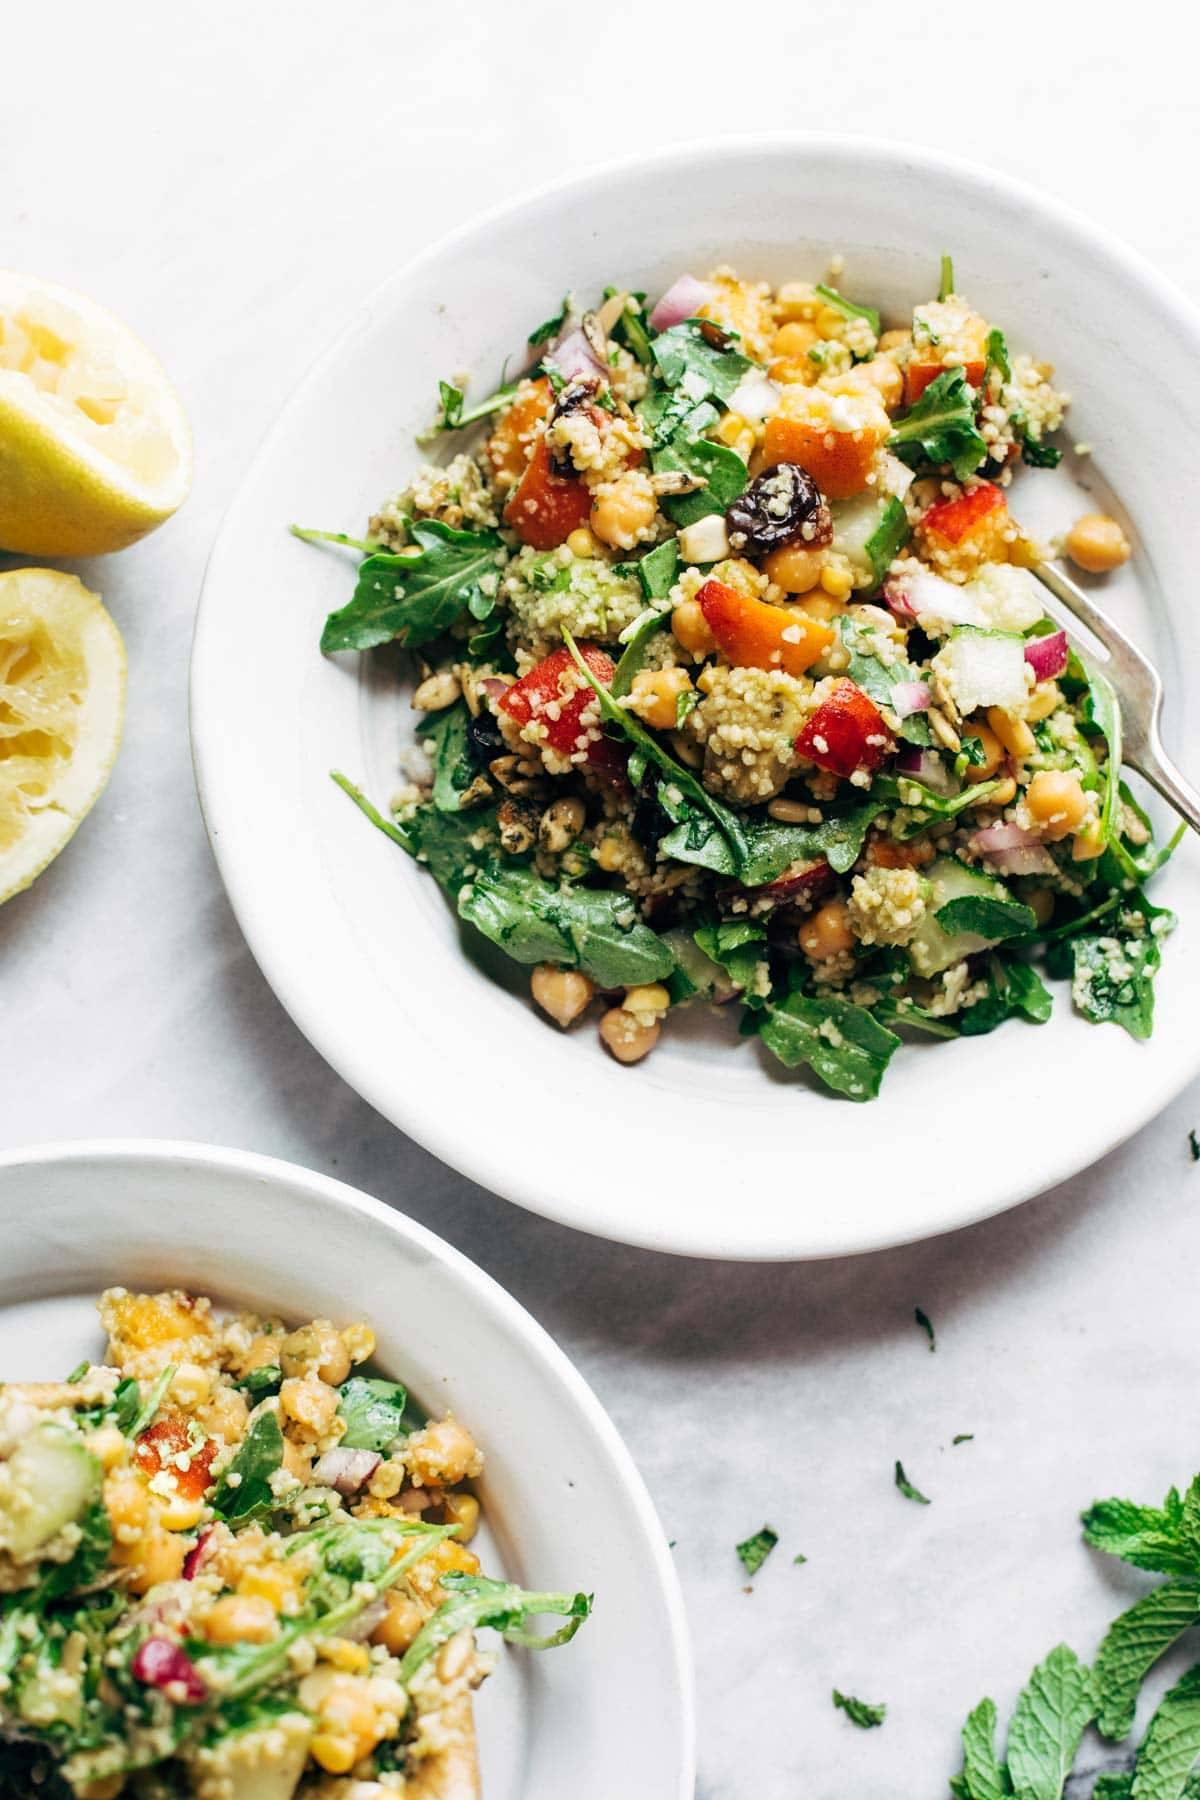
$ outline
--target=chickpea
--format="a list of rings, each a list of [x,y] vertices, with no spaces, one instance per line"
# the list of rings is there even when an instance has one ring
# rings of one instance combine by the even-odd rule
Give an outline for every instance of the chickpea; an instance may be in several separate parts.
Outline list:
[[[624,1064],[633,1064],[647,1056],[657,1043],[661,1028],[657,1021],[644,1025],[622,1006],[609,1010],[600,1021],[599,1030],[603,1042],[615,1059]]]
[[[1103,854],[1106,846],[1105,837],[1098,820],[1092,819],[1076,836],[1072,848],[1072,860],[1078,862],[1094,860]]]
[[[1063,695],[1056,681],[1039,683],[1030,696],[1025,709],[1025,720],[1030,723],[1036,723],[1052,715],[1063,704]]]
[[[338,1394],[315,1376],[285,1378],[280,1388],[279,1407],[281,1420],[294,1422],[299,1428],[302,1436],[315,1440],[327,1436],[333,1425],[337,1410]]]
[[[998,707],[992,707],[987,710],[988,725],[1006,751],[1015,758],[1020,759],[1030,756],[1036,747],[1036,741],[1031,730],[1025,721]]]
[[[336,1775],[349,1773],[359,1759],[358,1743],[356,1737],[318,1731],[311,1740],[310,1753],[313,1758],[326,1772]]]
[[[114,1535],[118,1542],[133,1543],[146,1525],[149,1515],[149,1500],[148,1491],[143,1481],[132,1469],[115,1469],[105,1478],[103,1486],[103,1499]]]
[[[631,550],[641,541],[653,537],[658,504],[648,474],[643,470],[627,470],[614,479],[599,485],[593,492],[590,525],[596,537],[613,548]]]
[[[671,1003],[668,989],[660,983],[653,983],[628,988],[621,1006],[641,1023],[646,1024],[652,1023],[667,1012]]]
[[[823,551],[798,543],[771,552],[764,560],[764,570],[770,580],[789,593],[806,594],[818,584],[824,559]]]
[[[405,1448],[404,1458],[413,1481],[419,1485],[453,1484],[481,1474],[483,1458],[470,1433],[452,1414],[410,1435]]]
[[[1078,830],[1087,816],[1088,802],[1078,776],[1071,771],[1042,771],[1034,775],[1027,789],[1026,800],[1030,815],[1042,828],[1043,835],[1049,840],[1056,841]]]
[[[890,329],[883,332],[878,341],[878,353],[887,353],[909,347],[911,343],[911,332],[906,329]]]
[[[1017,784],[1014,776],[1008,775],[1000,780],[998,784],[984,801],[978,802],[992,809],[1001,808],[1011,804],[1016,798],[1017,792]]]
[[[851,950],[855,940],[850,927],[848,907],[844,899],[835,898],[826,902],[812,913],[800,928],[798,939],[801,948],[812,961],[823,962]]]
[[[857,365],[844,378],[866,391],[872,389],[877,392],[884,406],[889,410],[898,405],[902,397],[904,384],[903,377],[895,361],[891,357],[878,355],[868,361]]]
[[[392,1589],[387,1593],[387,1610],[371,1636],[372,1643],[382,1645],[391,1655],[402,1655],[416,1637],[424,1621],[421,1609],[413,1599]]]
[[[219,1437],[228,1444],[239,1441],[244,1435],[248,1419],[249,1408],[243,1395],[235,1389],[218,1387],[209,1401],[198,1415],[198,1421],[203,1427],[207,1435]]]
[[[674,667],[650,671],[641,671],[633,677],[631,691],[633,711],[648,725],[659,730],[675,729],[677,722],[677,707],[680,696],[692,690],[691,678],[685,668]]]
[[[590,529],[584,525],[571,531],[565,541],[573,556],[580,559],[596,558],[601,552],[601,545]]]
[[[339,1335],[335,1335],[327,1345],[326,1352],[317,1370],[318,1377],[331,1387],[336,1387],[346,1380],[350,1372],[351,1360],[349,1351]]]
[[[819,333],[812,323],[802,320],[792,320],[781,325],[775,334],[772,345],[772,354],[777,357],[803,357],[819,340]]]
[[[264,1600],[277,1612],[296,1612],[299,1608],[298,1579],[292,1566],[277,1562],[264,1562],[247,1569],[238,1582],[236,1591],[243,1597],[252,1597]]]
[[[1132,548],[1118,521],[1101,513],[1083,515],[1074,523],[1065,539],[1065,549],[1072,561],[1087,572],[1098,574],[1109,572],[1125,563],[1132,554]]]
[[[300,1445],[290,1438],[285,1436],[283,1447],[283,1467],[292,1477],[307,1486],[311,1479],[313,1460],[311,1450]]]
[[[212,1642],[227,1645],[241,1643],[266,1643],[278,1634],[278,1622],[275,1610],[269,1600],[259,1595],[230,1595],[217,1600],[211,1608],[204,1623],[205,1636]]]
[[[280,1363],[281,1344],[285,1341],[277,1335],[265,1333],[255,1337],[241,1362],[238,1372],[243,1376],[256,1369]]]
[[[716,649],[716,642],[700,605],[694,598],[680,603],[672,612],[672,632],[683,648],[698,656],[710,654]]]
[[[804,595],[799,601],[797,611],[806,617],[815,619],[824,624],[830,624],[844,609],[843,604],[822,590]]]
[[[971,785],[991,780],[1004,761],[1004,749],[994,731],[988,726],[971,719],[964,728],[965,735],[976,738],[983,746],[983,761],[968,765],[964,772],[966,781]]]
[[[470,1542],[477,1532],[480,1516],[480,1503],[473,1495],[462,1493],[452,1493],[446,1495],[443,1505],[444,1522],[458,1526],[456,1541],[464,1544]]]
[[[125,1461],[127,1449],[127,1440],[116,1426],[106,1425],[91,1433],[86,1440],[88,1448],[97,1459],[105,1471],[114,1469]]]
[[[536,1005],[564,1029],[574,1022],[586,1009],[595,993],[594,982],[577,970],[559,969],[548,963],[534,968],[531,977],[531,995]]]
[[[139,1537],[128,1583],[130,1590],[139,1596],[147,1593],[151,1588],[180,1578],[187,1549],[182,1537],[156,1526]]]

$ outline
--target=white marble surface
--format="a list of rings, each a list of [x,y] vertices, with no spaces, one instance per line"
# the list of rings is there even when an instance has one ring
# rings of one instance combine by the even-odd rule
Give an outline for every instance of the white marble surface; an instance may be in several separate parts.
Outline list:
[[[0,1144],[98,1134],[180,1136],[246,1146],[335,1172],[412,1212],[473,1255],[532,1309],[574,1355],[627,1436],[676,1544],[699,1666],[702,1800],[878,1800],[944,1793],[958,1720],[984,1689],[1006,1700],[1036,1655],[1065,1635],[1086,1655],[1126,1583],[1078,1548],[1072,1516],[1096,1494],[1122,1488],[1148,1499],[1195,1469],[1195,1263],[1200,1250],[1200,1180],[1185,1139],[1200,1117],[1197,1089],[1091,1174],[998,1221],[904,1252],[825,1266],[740,1268],[674,1261],[582,1239],[473,1189],[395,1133],[332,1076],[283,1014],[247,954],[217,881],[195,805],[187,746],[186,662],[197,587],[219,518],[257,441],[296,379],[356,301],[411,251],[482,206],[604,156],[720,130],[791,126],[897,135],[974,156],[1040,183],[1115,228],[1200,298],[1200,238],[1181,224],[1172,172],[1194,143],[1196,23],[1151,6],[1138,26],[1111,0],[1078,13],[1027,1],[945,17],[868,2],[840,10],[767,0],[749,18],[704,0],[674,17],[620,0],[599,12],[531,0],[454,11],[426,0],[345,7],[222,0],[161,11],[116,0],[9,12],[0,136],[2,260],[87,288],[137,325],[168,362],[195,421],[197,492],[180,518],[140,548],[83,572],[107,597],[131,651],[126,747],[109,791],[68,855],[0,916]],[[731,1546],[768,1518],[782,1546],[747,1595]],[[830,1708],[832,1684],[890,1705],[884,1730],[858,1733]],[[914,1507],[891,1487],[897,1455],[934,1504]],[[938,1324],[935,1357],[911,1321],[919,1302]]]

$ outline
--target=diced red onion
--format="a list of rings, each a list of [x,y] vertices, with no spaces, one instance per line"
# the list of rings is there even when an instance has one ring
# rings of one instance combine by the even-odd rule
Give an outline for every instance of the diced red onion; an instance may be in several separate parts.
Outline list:
[[[361,1449],[334,1448],[323,1455],[313,1469],[312,1478],[314,1485],[330,1487],[347,1497],[359,1491],[372,1476],[382,1460],[377,1452]]]
[[[885,583],[883,593],[888,606],[901,618],[922,620],[929,619],[955,625],[982,624],[983,620],[977,600],[965,588],[949,582],[929,570],[917,569],[890,576]]]
[[[936,793],[944,795],[955,791],[951,773],[942,759],[936,752],[913,745],[906,745],[897,753],[896,768],[899,773],[909,777]]]
[[[1037,834],[1011,822],[1003,821],[976,832],[969,841],[972,849],[984,856],[1002,873],[1014,875],[1054,874],[1056,866]]]
[[[1026,641],[1024,649],[1025,661],[1030,665],[1038,682],[1054,679],[1066,672],[1068,664],[1068,641],[1065,629]]]
[[[178,1686],[184,1690],[184,1704],[200,1704],[208,1698],[208,1690],[195,1665],[179,1646],[162,1637],[149,1637],[139,1646],[131,1665],[131,1671],[136,1679],[162,1689]]]
[[[822,886],[831,874],[829,863],[822,857],[798,869],[791,868],[756,892],[769,896],[773,900],[778,900]]]
[[[700,306],[710,299],[713,291],[711,286],[686,273],[676,280],[658,301],[649,317],[650,326],[655,332],[660,332],[696,314]]]
[[[595,356],[582,329],[573,329],[548,353],[547,357],[566,381],[581,379],[587,380],[605,376],[606,372]]]
[[[928,709],[932,698],[929,686],[923,681],[897,683],[893,688],[891,696],[892,706],[898,717],[902,719]]]
[[[211,1526],[202,1532],[194,1545],[185,1557],[182,1569],[182,1578],[189,1581],[195,1578],[213,1534]]]

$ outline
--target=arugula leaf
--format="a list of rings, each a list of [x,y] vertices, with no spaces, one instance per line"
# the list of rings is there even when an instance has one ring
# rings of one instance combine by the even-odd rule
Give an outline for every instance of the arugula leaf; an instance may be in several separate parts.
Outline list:
[[[930,1500],[913,1485],[906,1475],[902,1463],[897,1459],[894,1466],[894,1479],[896,1487],[903,1496],[908,1499],[923,1505],[931,1504]]]
[[[413,520],[408,528],[417,553],[379,553],[368,556],[359,567],[356,590],[349,604],[328,616],[321,638],[321,651],[365,650],[395,639],[410,648],[422,645],[448,630],[482,589],[480,584],[487,576],[496,576],[507,553],[496,531],[459,531],[433,519]]]
[[[1155,847],[1150,819],[1123,780],[1117,782],[1117,795],[1121,806],[1114,809],[1114,827],[1111,841],[1097,869],[1098,880],[1118,886],[1121,879],[1144,882],[1159,870],[1174,853],[1186,832],[1186,826],[1182,820],[1169,840],[1162,848]],[[1140,823],[1146,834],[1145,841],[1139,844],[1129,839],[1124,831],[1124,808],[1128,810]]]
[[[986,343],[986,369],[996,368],[1005,382],[1012,381],[1012,371],[1004,333],[996,327],[989,331]]]
[[[688,439],[679,433],[651,453],[655,472],[680,470],[705,485],[695,491],[680,495],[664,495],[659,506],[679,528],[685,527],[708,515],[724,512],[744,490],[748,476],[747,464],[733,450],[724,445],[704,438]]]
[[[1184,1500],[1174,1487],[1168,1493],[1160,1509],[1117,1498],[1095,1502],[1081,1517],[1085,1542],[1140,1569],[1172,1575],[1195,1577],[1200,1566],[1200,1543],[1186,1534]],[[1191,1490],[1200,1496],[1197,1482]]]
[[[948,902],[936,910],[934,916],[940,927],[950,935],[969,932],[996,941],[1026,934],[1036,929],[1037,921],[1032,909],[1018,901],[977,894],[964,894]]]
[[[452,1594],[422,1628],[402,1658],[397,1680],[407,1686],[421,1666],[445,1643],[459,1632],[488,1625],[502,1632],[506,1641],[532,1649],[545,1649],[569,1642],[592,1609],[591,1595],[529,1592],[509,1583],[461,1573],[444,1574],[440,1586]],[[564,1615],[567,1621],[559,1630],[542,1638],[523,1630],[524,1619],[545,1614]]]
[[[1007,961],[994,953],[988,960],[989,993],[964,1010],[959,1019],[959,1030],[963,1036],[985,1035],[1012,1017],[1020,1016],[1033,1023],[1044,1023],[1051,1017],[1053,997],[1033,967],[1018,959]]]
[[[746,861],[748,844],[743,825],[737,814],[710,795],[693,773],[669,754],[629,711],[619,705],[608,690],[597,679],[580,654],[573,637],[564,626],[563,635],[574,661],[596,694],[602,716],[609,723],[616,726],[651,763],[655,764],[679,792],[710,817],[726,841],[735,864],[735,873],[740,871]]]
[[[147,1429],[156,1417],[177,1370],[177,1364],[169,1363],[160,1372],[151,1386],[146,1398],[128,1425],[125,1435],[133,1439]]]
[[[338,1414],[345,1422],[347,1428],[339,1441],[341,1447],[374,1451],[382,1454],[395,1442],[406,1435],[405,1414],[408,1399],[406,1387],[386,1379],[355,1376],[345,1381],[339,1389]]]
[[[924,1310],[919,1306],[914,1309],[914,1322],[927,1334],[929,1352],[934,1352],[936,1348],[936,1333],[931,1320]]]
[[[623,345],[645,368],[653,362],[650,337],[645,309],[645,293],[635,292],[626,294],[626,304],[611,329],[610,336]],[[610,285],[604,292],[604,299],[610,298],[619,291]]]
[[[1161,965],[1161,937],[1175,926],[1174,914],[1150,904],[1140,892],[1128,896],[1127,905],[1102,934],[1075,935],[1067,945],[1073,962],[1072,995],[1078,1011],[1094,1022],[1110,1022],[1120,1025],[1136,1039],[1147,1039],[1152,1033],[1154,1002],[1153,976]],[[1057,960],[1051,959],[1052,972],[1058,967]]]
[[[1099,822],[1106,844],[1113,846],[1118,803],[1123,750],[1123,732],[1120,705],[1111,683],[1100,670],[1087,665],[1088,691],[1083,710],[1083,725],[1085,730],[1091,729],[1102,735],[1108,745],[1108,758],[1103,772],[1104,788]]]
[[[1041,468],[1056,468],[1062,460],[1062,451],[1058,447],[1046,444],[1026,432],[1021,435],[1021,453],[1022,461],[1029,466]]]
[[[345,533],[328,531],[312,528],[303,528],[293,523],[288,528],[291,535],[304,542],[331,542],[352,548],[366,555],[385,550],[386,546],[377,540],[367,540],[354,538]]]
[[[648,610],[639,620],[631,636],[626,640],[624,649],[614,671],[609,691],[614,697],[621,698],[630,691],[634,675],[639,672],[643,664],[647,647],[654,637],[667,628],[667,615]]]
[[[758,965],[766,957],[766,932],[761,923],[742,917],[725,919],[716,923],[698,926],[693,933],[694,942],[707,957],[725,971],[734,985],[750,995]],[[756,999],[748,998],[748,1004],[757,1004]]]
[[[736,1553],[749,1576],[753,1577],[758,1573],[767,1558],[778,1542],[778,1534],[768,1525],[764,1525],[759,1531],[736,1546]]]
[[[462,700],[427,717],[417,730],[431,755],[434,771],[432,802],[439,811],[454,813],[460,811],[462,795],[475,778],[477,772],[468,750],[469,709]]]
[[[1152,1717],[1138,1755],[1131,1792],[1132,1800],[1181,1800],[1188,1778],[1200,1753],[1200,1664],[1192,1668],[1166,1694]]]
[[[277,1364],[266,1364],[251,1370],[237,1381],[235,1385],[255,1403],[264,1398],[278,1391],[283,1379],[281,1367]]]
[[[885,1721],[887,1710],[886,1704],[871,1704],[852,1696],[844,1695],[835,1688],[832,1692],[833,1707],[843,1710],[853,1724],[860,1728],[867,1729],[881,1726]]]
[[[742,820],[748,850],[740,871],[741,882],[748,887],[758,887],[776,880],[794,865],[825,859],[836,873],[846,873],[859,858],[867,831],[885,804],[883,800],[872,800],[844,814],[826,818],[819,826],[785,825],[769,818]],[[722,834],[706,819],[694,817],[679,825],[660,841],[660,851],[675,860],[710,869],[716,873],[734,876],[739,870]]]
[[[707,394],[727,405],[747,372],[754,368],[753,361],[727,343],[724,348],[709,342],[704,332],[713,333],[713,326],[705,321],[690,319],[670,327],[650,340],[650,349],[662,380],[673,390],[685,382],[695,400]],[[727,340],[732,334],[722,333]]]
[[[676,538],[669,538],[630,565],[618,565],[620,572],[635,570],[647,600],[653,601],[667,598],[677,577],[679,562],[678,544]]]
[[[35,1598],[40,1606],[90,1586],[106,1572],[113,1541],[110,1519],[102,1498],[98,1492],[75,1523],[81,1536],[68,1561],[61,1564],[50,1564],[36,1591]]]
[[[954,1436],[952,1440],[952,1445],[957,1446],[963,1443],[974,1441],[974,1434],[960,1433]]]
[[[491,395],[471,408],[466,408],[464,391],[451,381],[439,380],[438,385],[440,413],[432,425],[417,434],[417,443],[425,443],[446,431],[461,429],[505,407],[517,392],[518,382],[504,384]]]
[[[1010,1777],[1019,1800],[1059,1800],[1085,1729],[1094,1715],[1095,1706],[1090,1673],[1068,1646],[1060,1643],[1033,1672],[1016,1705],[1008,1735],[1006,1755]]]
[[[952,257],[947,253],[943,253],[940,260],[940,275],[938,297],[939,302],[945,302],[954,292],[954,274]]]
[[[876,582],[882,582],[891,563],[911,537],[911,528],[903,504],[894,496],[890,496],[882,510],[878,522],[863,546],[872,566]]]
[[[876,776],[872,784],[872,795],[880,801],[904,807],[913,813],[913,818],[903,823],[893,822],[892,833],[903,841],[919,836],[927,829],[931,819],[950,819],[969,806],[982,804],[1000,784],[999,779],[965,787],[957,794],[947,795],[937,793],[910,776],[883,774]]]
[[[1108,1629],[1097,1656],[1093,1671],[1097,1702],[1097,1725],[1102,1734],[1113,1741],[1125,1738],[1132,1729],[1139,1690],[1151,1668],[1183,1633],[1200,1622],[1200,1585],[1194,1582],[1188,1584],[1168,1583],[1154,1589],[1121,1615]]]
[[[255,1515],[271,1511],[277,1503],[268,1478],[283,1466],[283,1438],[277,1415],[272,1410],[259,1414],[253,1421],[239,1449],[220,1479],[212,1502],[214,1513],[228,1521],[245,1521]]]
[[[557,887],[527,869],[501,866],[493,862],[473,876],[458,895],[458,913],[516,961],[526,964],[552,962],[557,966],[578,968],[602,988],[637,986],[667,978],[674,968],[674,959],[662,938],[636,918],[634,904],[625,893],[574,886]]]
[[[995,1740],[997,1717],[995,1703],[986,1697],[970,1713],[962,1729],[963,1767],[954,1790],[965,1800],[1007,1800],[1013,1791],[997,1758]]]
[[[943,370],[928,386],[917,402],[896,422],[887,444],[910,468],[950,466],[961,481],[987,458],[987,444],[976,428],[974,410],[975,394],[960,367]]]
[[[837,996],[813,997],[795,990],[781,999],[766,998],[754,1028],[767,1048],[789,1069],[806,1063],[829,1088],[859,1103],[877,1095],[889,1060],[902,1041],[863,1008]]]
[[[881,325],[880,314],[876,309],[860,306],[850,301],[835,289],[823,284],[816,284],[814,292],[848,319],[857,318],[864,318],[869,324],[873,335],[878,339]]]
[[[536,347],[558,336],[564,325],[571,306],[571,297],[568,293],[563,299],[559,312],[534,329],[527,338],[528,346]]]

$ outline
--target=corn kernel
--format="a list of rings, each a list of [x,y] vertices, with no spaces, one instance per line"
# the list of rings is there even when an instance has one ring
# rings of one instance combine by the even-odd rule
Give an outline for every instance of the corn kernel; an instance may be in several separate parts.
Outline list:
[[[327,1772],[333,1774],[347,1774],[358,1759],[357,1739],[341,1734],[319,1732],[313,1736],[310,1747],[310,1753],[315,1761]]]
[[[370,1657],[365,1645],[342,1638],[329,1638],[317,1643],[318,1656],[338,1669],[353,1675],[366,1674],[370,1667]]]

